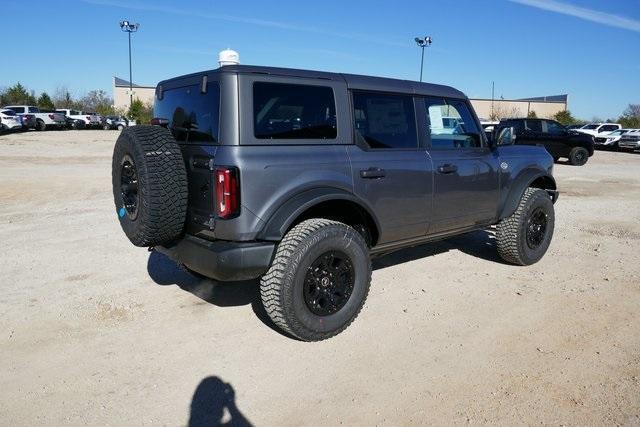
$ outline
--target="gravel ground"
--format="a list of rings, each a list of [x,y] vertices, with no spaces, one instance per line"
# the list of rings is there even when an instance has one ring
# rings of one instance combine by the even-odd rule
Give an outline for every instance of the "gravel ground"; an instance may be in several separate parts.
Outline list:
[[[370,297],[357,321],[341,335],[321,343],[303,343],[287,338],[273,330],[259,304],[256,282],[225,284],[199,280],[181,271],[163,256],[132,246],[120,230],[111,200],[110,159],[117,131],[54,131],[0,136],[0,361],[0,425],[129,425],[133,424],[212,425],[219,421],[249,422],[256,425],[364,425],[497,423],[501,424],[640,425],[640,155],[599,152],[583,168],[560,164],[554,169],[562,193],[556,207],[556,232],[549,253],[537,264],[528,268],[505,265],[497,258],[491,232],[479,232],[407,250],[376,260]]]

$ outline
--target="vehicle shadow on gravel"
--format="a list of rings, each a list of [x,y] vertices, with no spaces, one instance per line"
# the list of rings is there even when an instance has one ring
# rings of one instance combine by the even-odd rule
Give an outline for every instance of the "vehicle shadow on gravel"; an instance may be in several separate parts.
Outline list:
[[[225,307],[251,305],[253,311],[261,322],[273,330],[282,335],[292,338],[280,330],[271,320],[262,305],[259,289],[259,279],[234,282],[221,282],[210,279],[199,278],[184,270],[168,257],[158,252],[150,252],[147,267],[148,274],[155,283],[162,286],[176,285],[206,302],[219,307]]]
[[[158,252],[150,252],[147,267],[148,274],[155,283],[162,286],[176,285],[206,302],[219,307],[241,306],[250,304],[254,313],[268,327],[282,335],[293,338],[280,330],[271,320],[262,305],[259,289],[259,279],[235,282],[219,282],[214,280],[199,278],[179,267],[176,263],[166,256]],[[481,230],[447,239],[397,251],[375,258],[372,262],[373,271],[432,256],[452,250],[459,250],[467,255],[493,262],[507,264],[497,254],[495,239],[495,234],[493,230]]]

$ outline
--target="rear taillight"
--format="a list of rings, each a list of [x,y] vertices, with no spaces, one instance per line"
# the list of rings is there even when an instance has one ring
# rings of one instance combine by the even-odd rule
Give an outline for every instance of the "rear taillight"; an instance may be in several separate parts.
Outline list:
[[[169,123],[169,121],[168,119],[160,118],[152,118],[150,122],[151,125],[155,125],[160,126],[167,127]]]
[[[217,216],[220,218],[229,218],[237,214],[239,210],[240,191],[239,186],[238,172],[236,168],[222,167],[218,167],[215,172],[216,211]]]
[[[48,114],[48,117],[52,120],[54,120],[55,117],[54,114]]]

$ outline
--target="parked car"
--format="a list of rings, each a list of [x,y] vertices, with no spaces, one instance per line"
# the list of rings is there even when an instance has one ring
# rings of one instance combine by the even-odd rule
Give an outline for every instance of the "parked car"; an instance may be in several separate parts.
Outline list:
[[[9,131],[18,130],[22,129],[22,121],[21,117],[12,110],[8,109],[0,109],[0,131]]]
[[[577,132],[594,136],[599,136],[622,128],[621,124],[613,123],[589,123],[577,129],[573,130]]]
[[[113,129],[122,130],[126,127],[135,125],[135,122],[131,123],[132,122],[123,116],[107,116],[102,119],[103,129],[105,130],[109,130]]]
[[[103,116],[100,115],[94,112],[82,112],[85,114],[90,116],[92,124],[90,125],[93,127],[101,127],[103,123]]]
[[[635,129],[628,132],[621,137],[618,143],[619,149],[624,150],[640,150],[640,130]]]
[[[635,130],[633,129],[619,129],[614,131],[604,134],[599,135],[594,138],[594,143],[596,148],[605,149],[618,150],[618,144],[622,136],[628,132]]]
[[[562,125],[556,121],[548,119],[516,118],[502,120],[497,128],[497,132],[506,127],[513,127],[516,138],[516,144],[523,145],[540,145],[544,146],[556,162],[559,158],[568,158],[570,163],[574,165],[584,165],[587,161],[589,157],[593,155],[594,149],[593,137],[589,135],[578,133],[572,130],[568,130]]]
[[[13,110],[18,114],[29,114],[34,116],[35,122],[33,126],[36,130],[41,131],[54,127],[60,129],[65,126],[65,120],[62,114],[55,112],[42,112],[38,107],[25,105],[12,105],[3,107],[4,108]],[[27,127],[31,127],[30,123]]]
[[[76,120],[80,120],[84,122],[84,127],[99,127],[101,124],[96,115],[86,114],[81,111],[70,109],[58,109],[55,111],[65,114],[66,117]]]
[[[34,114],[27,113],[23,107],[16,106],[15,108],[1,107],[4,109],[10,109],[16,113],[20,117],[22,125],[22,130],[35,129],[36,127],[36,118]]]
[[[513,145],[512,128],[505,128],[492,144],[488,142],[468,99],[462,92],[447,86],[364,76],[276,68],[233,65],[160,82],[156,90],[154,126],[125,127],[116,142],[112,163],[112,179],[115,210],[123,230],[133,244],[161,252],[200,275],[226,282],[261,278],[260,293],[266,312],[280,329],[302,340],[317,341],[331,337],[346,329],[362,309],[371,284],[371,256],[496,225],[496,245],[501,258],[518,265],[535,264],[545,253],[553,236],[556,186],[552,173],[553,159],[542,147]],[[454,130],[444,121],[446,117],[457,117]]]

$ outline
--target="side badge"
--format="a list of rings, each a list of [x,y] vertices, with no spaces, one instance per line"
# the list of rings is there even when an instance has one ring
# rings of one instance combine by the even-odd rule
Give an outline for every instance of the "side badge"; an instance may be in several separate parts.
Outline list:
[[[505,162],[501,162],[500,166],[502,170],[507,170],[509,165]]]

